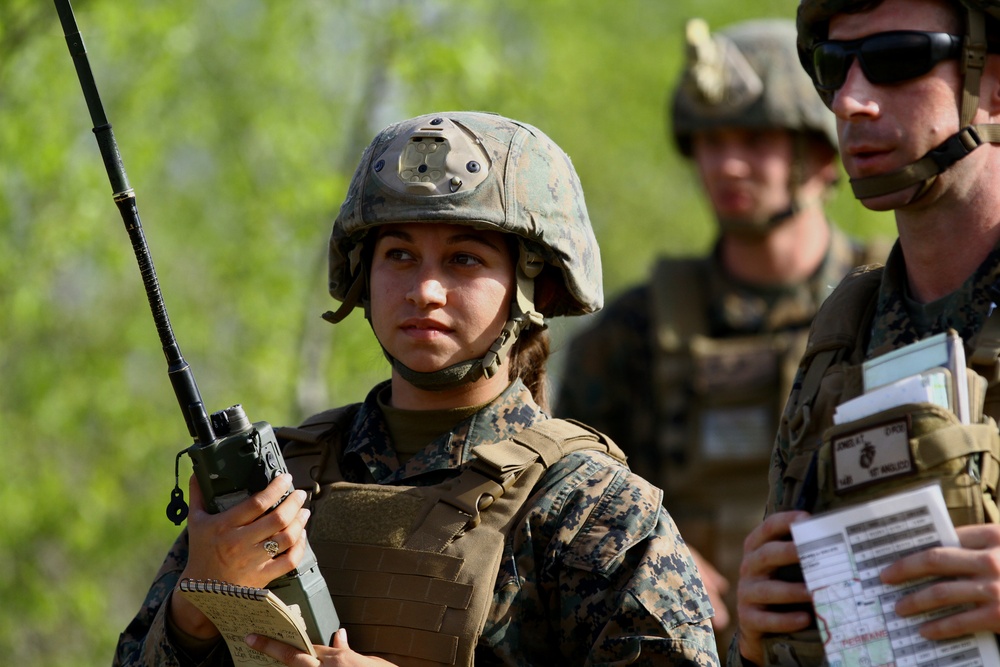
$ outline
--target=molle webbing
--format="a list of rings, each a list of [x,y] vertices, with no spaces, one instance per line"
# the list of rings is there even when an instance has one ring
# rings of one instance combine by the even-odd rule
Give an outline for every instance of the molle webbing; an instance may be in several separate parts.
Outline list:
[[[414,487],[346,483],[317,463],[324,452],[305,443],[310,438],[285,429],[283,436],[296,436],[296,444],[311,450],[307,456],[313,463],[296,462],[296,470],[308,471],[321,488],[315,499],[309,538],[331,591],[337,609],[355,650],[385,657],[400,665],[473,665],[475,647],[487,617],[506,536],[546,469],[567,454],[582,450],[598,450],[624,462],[624,454],[607,438],[570,421],[552,419],[540,422],[504,442],[474,447],[472,461],[457,477],[436,486]],[[325,448],[339,449],[335,441],[338,429],[318,418],[302,427],[322,431]],[[301,488],[315,486],[308,480],[295,482]]]

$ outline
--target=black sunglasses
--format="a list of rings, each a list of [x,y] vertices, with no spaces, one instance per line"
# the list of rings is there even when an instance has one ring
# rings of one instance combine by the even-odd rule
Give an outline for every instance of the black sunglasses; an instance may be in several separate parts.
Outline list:
[[[867,80],[874,84],[888,84],[902,82],[925,74],[943,60],[960,57],[964,37],[947,33],[916,31],[891,31],[874,34],[860,39],[845,41],[828,41],[817,44],[812,51],[813,76],[816,87],[828,105],[835,91],[843,86],[852,62],[856,56]]]

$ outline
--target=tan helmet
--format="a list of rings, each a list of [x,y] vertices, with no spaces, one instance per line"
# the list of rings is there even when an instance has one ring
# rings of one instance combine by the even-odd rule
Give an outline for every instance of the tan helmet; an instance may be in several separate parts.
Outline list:
[[[1000,143],[1000,125],[988,124],[972,125],[971,121],[977,109],[980,79],[987,51],[994,52],[993,44],[1000,40],[997,28],[1000,17],[1000,0],[950,0],[965,11],[965,37],[961,57],[964,83],[960,110],[960,130],[920,159],[893,172],[859,179],[851,179],[852,190],[857,198],[864,199],[891,193],[921,184],[910,201],[914,201],[928,191],[938,175],[970,153],[983,143]],[[877,6],[880,1],[864,0],[800,0],[797,15],[797,46],[800,62],[811,78],[816,80],[812,56],[816,45],[827,40],[830,19],[837,14],[867,11]]]
[[[814,90],[811,79],[803,72],[797,57],[795,23],[789,19],[761,19],[742,22],[713,33],[703,19],[690,19],[685,28],[687,62],[680,80],[673,93],[670,120],[673,135],[679,149],[686,156],[691,156],[691,136],[694,131],[726,127],[785,129],[795,132],[814,133],[823,137],[833,149],[837,149],[835,119]]]
[[[789,19],[759,19],[742,22],[711,34],[705,20],[695,18],[685,25],[686,63],[684,71],[672,95],[669,118],[675,143],[682,154],[691,158],[693,132],[726,128],[781,129],[792,132],[794,149],[788,208],[760,220],[716,219],[723,232],[763,235],[799,211],[816,203],[805,199],[801,186],[805,180],[805,166],[811,138],[816,136],[831,148],[830,160],[835,159],[838,146],[835,119],[814,89],[810,78],[802,71],[797,55],[795,23]]]
[[[431,389],[453,387],[494,373],[521,330],[528,326],[544,326],[544,317],[592,313],[603,306],[602,268],[580,181],[568,156],[545,134],[531,125],[485,112],[438,112],[403,121],[381,130],[364,152],[333,227],[329,245],[329,292],[342,303],[337,312],[324,315],[331,322],[341,321],[355,306],[363,306],[368,317],[367,260],[364,253],[369,231],[378,226],[395,223],[441,223],[466,225],[515,235],[519,251],[516,294],[505,331],[483,359],[471,360],[434,373],[417,373],[390,358],[394,366],[412,384]]]

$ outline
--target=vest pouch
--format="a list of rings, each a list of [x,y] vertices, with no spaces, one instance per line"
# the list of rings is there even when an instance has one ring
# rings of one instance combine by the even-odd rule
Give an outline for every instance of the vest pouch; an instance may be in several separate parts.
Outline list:
[[[491,597],[493,579],[498,571],[505,534],[489,527],[463,532],[471,518],[441,500],[454,483],[428,487],[394,487],[341,482],[325,486],[313,515],[324,519],[310,528],[310,540],[354,650],[386,657],[397,665],[472,665],[475,646]],[[416,528],[427,528],[430,521],[433,535],[464,535],[444,548]]]
[[[723,472],[728,469],[741,469],[745,475],[745,466],[760,463],[766,464],[772,448],[781,406],[778,396],[780,385],[779,365],[784,353],[765,337],[718,339],[696,336],[691,340],[690,351],[693,366],[692,389],[694,396],[693,411],[689,418],[696,435],[697,451],[694,455],[698,463],[713,472]]]
[[[1000,435],[995,421],[988,416],[976,424],[962,424],[954,412],[929,402],[897,406],[855,421],[833,426],[825,431],[817,462],[818,489],[815,512],[856,504],[933,481],[940,483],[948,511],[955,525],[995,522],[1000,518],[996,503],[997,484],[1000,473]]]
[[[1000,436],[993,418],[986,417],[978,424],[961,424],[957,416],[948,409],[928,403],[902,405],[855,421],[833,426],[824,432],[813,473],[808,472],[812,456],[807,450],[792,458],[786,471],[786,483],[810,484],[808,478],[815,474],[818,486],[816,501],[811,511],[817,513],[859,503],[933,481],[940,482],[950,516],[956,525],[997,521],[996,489],[1000,466]],[[818,667],[827,666],[819,631],[815,627],[791,634],[764,637],[765,665],[785,667]]]

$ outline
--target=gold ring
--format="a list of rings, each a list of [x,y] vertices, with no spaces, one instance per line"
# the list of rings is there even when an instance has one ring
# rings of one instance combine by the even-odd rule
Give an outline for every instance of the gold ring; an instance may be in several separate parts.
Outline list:
[[[277,556],[279,552],[279,544],[271,538],[263,543],[263,547],[272,559]]]

